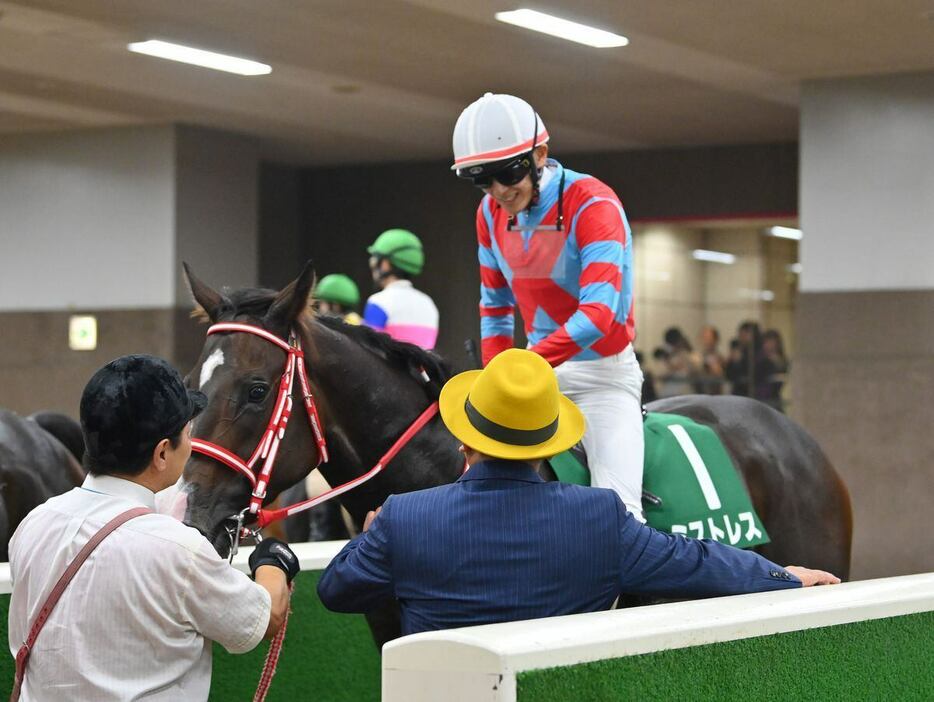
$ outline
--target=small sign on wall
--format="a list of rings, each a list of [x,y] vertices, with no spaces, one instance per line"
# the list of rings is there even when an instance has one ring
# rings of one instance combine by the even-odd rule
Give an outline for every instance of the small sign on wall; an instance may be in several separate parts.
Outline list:
[[[97,346],[97,320],[95,316],[91,315],[72,315],[69,320],[69,349],[82,351],[95,350]]]

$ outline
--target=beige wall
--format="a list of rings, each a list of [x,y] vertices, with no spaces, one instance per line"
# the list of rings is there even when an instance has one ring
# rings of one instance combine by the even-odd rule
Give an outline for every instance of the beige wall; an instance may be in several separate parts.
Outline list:
[[[852,578],[861,579],[934,571],[934,534],[928,524],[934,497],[934,327],[930,321],[934,303],[934,290],[831,293],[801,293],[797,317],[799,338],[795,371],[798,377],[795,397],[803,425],[815,436],[847,484],[853,501],[854,529]]]
[[[104,363],[122,354],[143,352],[165,357],[187,372],[204,337],[186,317],[192,300],[181,278],[181,261],[190,262],[200,277],[216,286],[257,284],[258,153],[254,139],[200,128],[175,126],[122,128],[12,137],[0,145],[0,321],[0,406],[25,415],[39,409],[57,409],[77,417],[80,394],[90,375]],[[68,317],[75,312],[98,316],[98,348],[93,351],[73,351],[68,348]]]
[[[3,342],[0,346],[0,406],[24,415],[43,409],[62,411],[77,419],[81,393],[87,381],[97,368],[115,357],[131,353],[147,353],[171,359],[173,355],[174,311],[149,309],[129,310],[82,309],[75,313],[94,314],[98,320],[98,348],[93,351],[73,351],[68,346],[68,323],[70,312],[0,312],[0,325],[3,329]]]
[[[798,349],[796,397],[804,425],[821,442],[849,485],[854,507],[853,577],[862,578],[934,571],[934,537],[928,523],[934,496],[934,401],[934,229],[934,72],[809,81],[802,86],[801,123],[800,215],[805,235],[802,248],[803,275],[798,310]]]
[[[652,351],[663,343],[663,334],[670,326],[678,326],[695,346],[700,329],[707,324],[717,327],[721,335],[721,353],[726,354],[739,324],[747,320],[758,321],[763,329],[775,328],[782,334],[788,356],[792,356],[795,339],[793,316],[797,287],[797,276],[786,269],[797,260],[797,242],[762,235],[766,223],[753,225],[700,227],[694,225],[638,224],[633,227],[636,298],[637,347],[645,356],[647,368],[661,372],[651,358]],[[691,253],[697,247],[736,255],[735,263],[731,265],[693,260]],[[767,290],[774,296],[771,300],[763,300],[760,293]]]
[[[701,247],[702,235],[698,232],[674,226],[653,225],[644,227],[634,226],[633,242],[635,305],[637,332],[636,346],[645,356],[646,364],[650,363],[652,351],[663,343],[663,334],[668,327],[677,326],[692,340],[705,320],[705,278],[703,264],[691,259],[691,250]]]

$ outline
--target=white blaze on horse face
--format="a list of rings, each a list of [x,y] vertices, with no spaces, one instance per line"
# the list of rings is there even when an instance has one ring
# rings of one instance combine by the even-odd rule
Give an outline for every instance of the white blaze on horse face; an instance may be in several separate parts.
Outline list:
[[[224,355],[222,349],[215,349],[209,356],[202,365],[199,381],[199,390],[203,390],[204,386],[209,382],[215,370],[224,363]]]

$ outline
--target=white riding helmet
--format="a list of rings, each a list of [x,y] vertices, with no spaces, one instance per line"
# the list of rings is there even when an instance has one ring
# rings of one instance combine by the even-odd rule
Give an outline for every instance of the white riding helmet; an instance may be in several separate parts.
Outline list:
[[[472,166],[511,159],[526,153],[550,139],[544,124],[530,104],[520,98],[505,94],[494,94],[489,92],[463,110],[456,123],[453,135],[454,164],[450,168],[459,172]]]

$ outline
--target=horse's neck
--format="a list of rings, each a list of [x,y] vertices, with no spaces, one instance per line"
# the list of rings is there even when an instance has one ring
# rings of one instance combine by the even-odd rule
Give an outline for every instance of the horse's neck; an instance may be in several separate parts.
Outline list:
[[[330,461],[321,471],[332,485],[344,483],[370,470],[390,447],[431,402],[423,387],[410,375],[393,368],[351,339],[330,330],[316,338],[316,368],[313,374],[327,412],[325,427]],[[408,491],[452,481],[457,478],[462,461],[457,451],[457,443],[437,418],[420,430],[374,482],[386,493]]]

